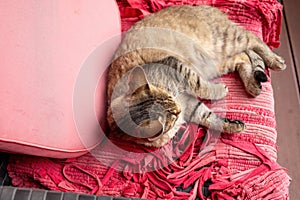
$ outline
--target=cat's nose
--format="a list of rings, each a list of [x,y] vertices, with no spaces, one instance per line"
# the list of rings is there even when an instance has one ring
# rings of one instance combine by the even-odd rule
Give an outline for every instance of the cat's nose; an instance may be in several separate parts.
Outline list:
[[[173,110],[172,113],[176,114],[174,115],[179,115],[181,113],[181,109],[177,109],[179,110]]]
[[[173,111],[174,114],[179,115],[181,112],[182,111],[180,106],[178,105],[177,104]]]

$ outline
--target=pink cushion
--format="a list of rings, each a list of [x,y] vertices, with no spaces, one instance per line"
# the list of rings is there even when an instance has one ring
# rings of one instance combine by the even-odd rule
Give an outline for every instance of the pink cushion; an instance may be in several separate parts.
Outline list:
[[[185,131],[179,131],[173,140],[160,149],[150,148],[114,138],[112,133],[110,138],[89,153],[74,159],[61,160],[19,155],[10,156],[8,170],[14,186],[29,188],[45,188],[53,190],[85,193],[101,195],[122,196],[130,198],[157,199],[245,199],[253,200],[262,199],[288,199],[288,188],[290,180],[285,170],[276,163],[276,139],[277,133],[275,128],[274,103],[272,88],[270,81],[264,83],[262,94],[256,98],[249,98],[237,74],[231,74],[218,79],[228,85],[230,92],[225,99],[218,101],[208,101],[213,110],[232,119],[240,119],[247,123],[247,132],[240,134],[212,134],[194,125],[186,127]],[[191,4],[195,5],[204,3],[213,5],[227,12],[231,19],[262,37],[269,46],[278,46],[281,16],[281,5],[275,0],[251,0],[247,1],[235,0],[226,1],[222,0],[189,0],[185,1],[171,0],[118,0],[122,18],[122,27],[124,31],[145,14],[151,13],[170,5]],[[203,191],[209,189],[211,194],[208,198],[203,198]]]
[[[98,144],[101,140],[101,131],[98,121],[103,124],[103,118],[97,120],[97,116],[103,116],[105,103],[104,99],[105,85],[104,78],[97,82],[108,64],[118,43],[121,29],[118,8],[115,2],[110,0],[72,1],[41,1],[29,0],[25,1],[12,0],[0,2],[0,37],[1,55],[0,64],[1,68],[0,79],[0,149],[3,151],[61,158],[81,155]],[[98,83],[98,88],[95,94]]]

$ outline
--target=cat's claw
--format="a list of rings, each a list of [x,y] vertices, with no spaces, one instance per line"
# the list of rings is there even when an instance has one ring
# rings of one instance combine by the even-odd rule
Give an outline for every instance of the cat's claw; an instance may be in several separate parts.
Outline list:
[[[271,69],[275,71],[282,71],[286,69],[286,65],[284,59],[281,57],[277,55],[275,55],[274,58],[273,58],[268,66]]]
[[[244,131],[246,128],[246,126],[242,121],[238,120],[231,120],[227,118],[223,121],[225,122],[223,128],[223,132],[228,133],[238,133]]]
[[[257,81],[249,83],[247,87],[246,88],[247,92],[254,97],[256,97],[261,94],[262,90],[262,86],[260,82],[255,82]]]

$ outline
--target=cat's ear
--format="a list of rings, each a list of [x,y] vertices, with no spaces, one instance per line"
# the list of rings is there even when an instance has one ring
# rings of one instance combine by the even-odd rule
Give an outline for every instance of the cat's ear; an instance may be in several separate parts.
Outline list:
[[[128,80],[129,91],[132,92],[133,92],[137,89],[141,87],[144,87],[144,89],[150,89],[148,81],[146,77],[146,75],[144,71],[141,67],[135,67],[131,72],[129,75]]]

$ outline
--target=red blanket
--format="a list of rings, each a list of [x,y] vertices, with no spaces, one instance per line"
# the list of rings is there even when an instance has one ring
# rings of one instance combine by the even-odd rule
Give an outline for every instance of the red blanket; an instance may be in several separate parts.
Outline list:
[[[140,197],[148,199],[195,199],[199,197],[203,199],[288,199],[288,188],[290,179],[285,170],[277,164],[276,127],[274,112],[274,106],[273,93],[270,81],[263,84],[262,94],[256,98],[252,98],[247,95],[237,75],[231,74],[218,79],[228,85],[230,93],[224,100],[206,102],[210,107],[221,115],[246,122],[247,126],[247,133],[229,135],[225,134],[215,134],[194,125],[184,125],[173,140],[162,148],[156,149],[107,138],[95,149],[88,154],[74,159],[62,160],[20,155],[11,156],[10,163],[8,169],[14,185],[19,187],[44,188],[54,190],[129,197]],[[282,6],[274,0],[137,0],[117,0],[121,12],[123,30],[127,30],[134,22],[151,13],[172,5],[192,4],[191,5],[207,4],[215,6],[228,13],[231,19],[260,37],[271,47],[278,47],[282,13],[281,12]]]

